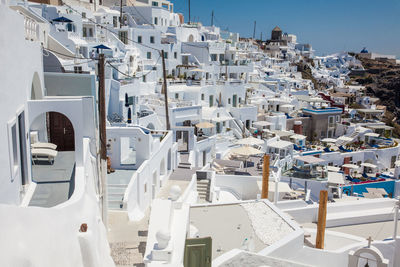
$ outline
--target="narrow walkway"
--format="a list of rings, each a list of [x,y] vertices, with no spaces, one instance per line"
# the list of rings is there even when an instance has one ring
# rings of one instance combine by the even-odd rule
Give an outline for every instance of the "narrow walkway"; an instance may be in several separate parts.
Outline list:
[[[144,267],[143,258],[145,251],[147,239],[147,235],[149,220],[151,209],[149,208],[141,221],[137,222],[130,222],[126,211],[117,211],[109,210],[108,215],[108,238],[111,249],[111,254],[116,266],[121,267],[133,266]],[[171,175],[169,179],[158,192],[156,198],[167,199],[169,195],[170,188],[174,185],[180,186],[182,193],[184,192],[191,180],[192,176],[198,168],[191,169],[186,167],[188,164],[188,154],[181,154],[181,163],[182,159],[187,164],[182,168],[176,168]]]
[[[111,249],[111,255],[117,267],[122,267],[129,266],[144,267],[143,258],[146,246],[148,225],[149,221],[150,209],[148,209],[143,219],[138,222],[130,222],[126,211],[109,211],[108,216],[108,238]]]

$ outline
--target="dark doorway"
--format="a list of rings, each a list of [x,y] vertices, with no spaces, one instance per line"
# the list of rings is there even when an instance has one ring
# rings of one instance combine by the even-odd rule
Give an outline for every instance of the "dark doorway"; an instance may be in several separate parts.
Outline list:
[[[176,142],[178,142],[178,151],[181,152],[188,152],[188,148],[189,136],[188,131],[176,131]]]
[[[57,145],[57,151],[75,151],[74,132],[73,125],[67,117],[60,113],[56,112],[49,112],[48,114],[49,136],[50,142]]]

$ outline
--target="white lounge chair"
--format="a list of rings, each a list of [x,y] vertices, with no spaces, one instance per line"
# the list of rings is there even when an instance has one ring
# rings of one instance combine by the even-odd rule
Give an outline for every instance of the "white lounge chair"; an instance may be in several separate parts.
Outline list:
[[[33,160],[37,160],[40,158],[47,158],[49,162],[53,164],[54,162],[54,160],[58,153],[56,150],[43,148],[32,148],[31,151],[32,158]]]
[[[57,145],[56,145],[52,143],[40,142],[35,143],[31,144],[31,148],[40,149],[44,148],[45,149],[50,149],[55,150],[57,149]]]

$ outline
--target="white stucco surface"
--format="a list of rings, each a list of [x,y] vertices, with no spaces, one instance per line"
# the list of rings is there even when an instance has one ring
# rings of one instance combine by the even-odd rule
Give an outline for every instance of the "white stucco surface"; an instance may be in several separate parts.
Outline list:
[[[252,227],[257,235],[266,245],[270,245],[279,240],[289,233],[295,231],[287,223],[268,206],[263,202],[251,202],[249,203],[244,203],[240,204],[246,211],[251,222]]]

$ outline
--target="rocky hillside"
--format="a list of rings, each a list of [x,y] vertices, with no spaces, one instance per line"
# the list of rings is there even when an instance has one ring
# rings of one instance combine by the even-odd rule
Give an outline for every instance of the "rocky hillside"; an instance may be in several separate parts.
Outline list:
[[[362,77],[353,77],[354,80],[363,85],[366,86],[367,92],[373,96],[379,98],[379,105],[387,106],[386,123],[396,128],[395,132],[399,135],[400,133],[400,112],[400,65],[387,62],[383,62],[375,60],[360,58],[358,58],[361,62],[366,71],[365,75]]]

